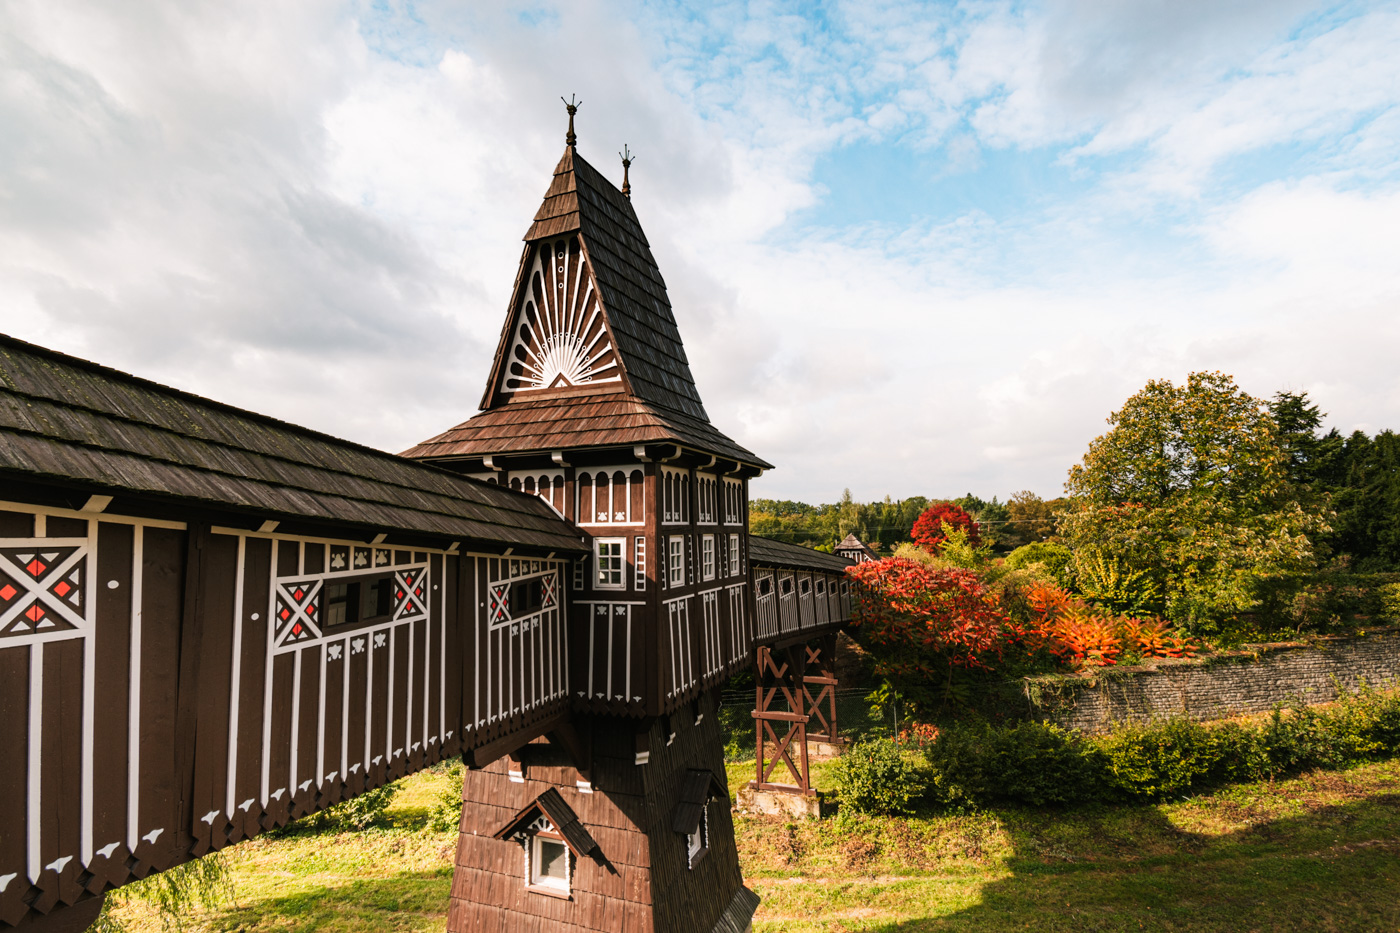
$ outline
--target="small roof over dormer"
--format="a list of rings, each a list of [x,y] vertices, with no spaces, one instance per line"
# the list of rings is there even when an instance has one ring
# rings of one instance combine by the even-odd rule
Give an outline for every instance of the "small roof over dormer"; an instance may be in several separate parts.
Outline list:
[[[498,839],[509,839],[543,828],[546,820],[550,829],[558,834],[574,855],[581,858],[590,855],[599,848],[598,844],[582,825],[577,815],[555,788],[548,788],[526,807],[520,811],[492,836]]]
[[[728,801],[728,787],[720,781],[712,771],[699,769],[689,769],[682,780],[679,798],[673,810],[672,819],[672,831],[686,835],[694,834],[701,821],[706,804],[712,799],[722,797]]]
[[[422,459],[461,460],[513,453],[529,453],[593,447],[672,443],[762,469],[771,466],[712,426],[699,396],[664,282],[630,200],[569,145],[555,168],[551,183],[528,231],[507,317],[477,416],[404,452],[405,456]]]

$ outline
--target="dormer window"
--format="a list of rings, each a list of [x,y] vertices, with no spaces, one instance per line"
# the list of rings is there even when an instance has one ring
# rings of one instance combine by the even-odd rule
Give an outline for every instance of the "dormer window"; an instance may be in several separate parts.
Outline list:
[[[708,818],[710,801],[722,796],[728,802],[728,789],[709,770],[691,769],[687,771],[681,787],[679,799],[673,811],[672,829],[681,836],[685,850],[687,867],[693,869],[709,850]]]
[[[556,789],[547,790],[494,834],[496,838],[512,841],[521,845],[524,858],[524,884],[528,891],[555,897],[569,898],[578,860],[597,851],[598,846]]]
[[[528,886],[534,888],[544,888],[557,893],[568,894],[570,890],[571,873],[570,854],[562,839],[552,832],[554,827],[550,826],[535,833],[531,839],[528,858]]]

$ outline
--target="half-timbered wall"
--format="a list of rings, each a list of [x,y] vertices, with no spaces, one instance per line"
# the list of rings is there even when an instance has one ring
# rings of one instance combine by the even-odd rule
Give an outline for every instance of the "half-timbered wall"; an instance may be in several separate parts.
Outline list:
[[[569,562],[417,548],[180,523],[0,502],[0,858],[0,922],[14,924],[32,909],[40,913],[250,836],[556,714],[570,698],[564,579]]]
[[[467,578],[474,600],[475,636],[468,641],[465,663],[471,681],[464,697],[464,731],[477,744],[520,727],[567,702],[569,695],[569,642],[563,583],[569,565],[566,561],[470,555]]]
[[[0,502],[0,774],[0,920],[15,924],[29,910],[23,898],[35,886],[39,911],[76,901],[85,888],[95,892],[170,864],[177,839],[179,797],[173,777],[177,752],[174,671],[178,666],[179,623],[187,537],[182,524],[43,508]]]
[[[459,556],[445,552],[215,528],[201,546],[204,556],[200,579],[201,660],[197,742],[193,791],[195,852],[219,847],[393,779],[460,750],[461,669],[456,626],[450,624]]]

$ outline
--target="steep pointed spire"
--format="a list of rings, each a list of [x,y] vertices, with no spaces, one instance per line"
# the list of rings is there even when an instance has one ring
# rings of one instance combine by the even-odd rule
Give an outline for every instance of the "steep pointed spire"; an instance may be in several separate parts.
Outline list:
[[[664,281],[628,196],[575,151],[571,122],[570,142],[555,168],[549,187],[529,229],[512,299],[478,415],[405,453],[411,457],[461,459],[514,452],[671,442],[761,468],[769,465],[711,425],[693,378]],[[623,156],[625,172],[632,159],[629,148]],[[565,101],[572,114],[578,106]]]
[[[561,96],[561,100],[565,103],[569,119],[568,128],[566,136],[566,144],[571,149],[575,148],[577,143],[577,138],[574,125],[574,118],[582,101],[574,101],[571,94],[571,99],[566,101]]]

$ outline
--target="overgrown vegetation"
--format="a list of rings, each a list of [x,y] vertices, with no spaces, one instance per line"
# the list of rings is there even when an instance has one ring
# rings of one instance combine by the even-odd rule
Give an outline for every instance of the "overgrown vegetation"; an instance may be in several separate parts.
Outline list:
[[[924,793],[924,804],[952,812],[997,805],[1057,806],[1170,799],[1229,784],[1277,778],[1315,769],[1337,769],[1400,755],[1400,693],[1364,689],[1329,706],[1277,709],[1261,722],[1208,725],[1184,719],[1121,726],[1102,736],[1086,736],[1051,725],[1030,722],[998,727],[981,721],[952,723],[935,730],[920,749],[927,770],[920,774],[908,751],[901,753],[889,740],[859,743],[857,757],[835,765],[836,783],[842,806],[878,814],[908,812],[918,804],[911,794]],[[905,791],[890,791],[886,784],[904,780]]]
[[[216,910],[233,899],[233,884],[230,862],[225,852],[219,851],[151,875],[109,893],[97,920],[90,929],[90,933],[135,933],[139,929],[159,929],[165,933],[188,930],[196,912]],[[130,920],[133,913],[140,915],[146,922],[138,925]]]

